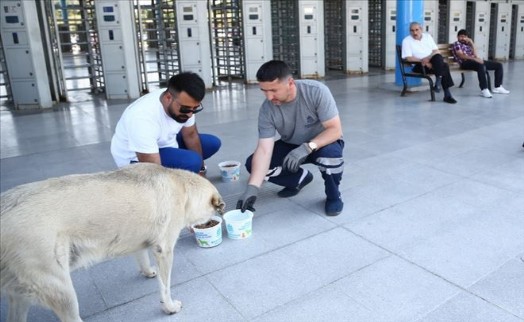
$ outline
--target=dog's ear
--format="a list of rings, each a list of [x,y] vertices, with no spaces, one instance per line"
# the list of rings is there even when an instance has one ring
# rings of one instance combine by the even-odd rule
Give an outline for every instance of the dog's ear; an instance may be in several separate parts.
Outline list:
[[[211,201],[211,203],[217,212],[222,215],[224,212],[225,208],[225,204],[220,195],[213,195]]]

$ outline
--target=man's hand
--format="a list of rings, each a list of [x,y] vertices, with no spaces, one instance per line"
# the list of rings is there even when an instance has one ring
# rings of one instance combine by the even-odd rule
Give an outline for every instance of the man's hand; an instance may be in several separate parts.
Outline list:
[[[307,145],[307,143],[303,143],[298,147],[289,152],[288,154],[284,159],[283,164],[283,168],[291,172],[296,173],[300,167],[300,166],[305,160],[311,152],[311,151]]]
[[[236,209],[240,209],[242,213],[246,211],[246,210],[255,211],[253,207],[254,204],[256,200],[259,188],[253,185],[248,185],[245,192],[237,202],[236,207]]]

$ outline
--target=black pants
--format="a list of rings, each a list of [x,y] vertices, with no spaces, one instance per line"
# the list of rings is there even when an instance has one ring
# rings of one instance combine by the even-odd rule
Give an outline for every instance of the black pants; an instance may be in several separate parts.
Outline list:
[[[497,62],[485,60],[483,65],[473,60],[465,60],[461,65],[461,69],[477,71],[479,84],[481,90],[488,88],[487,78],[486,74],[486,70],[495,70],[495,87],[499,87],[502,85],[503,75],[503,65]]]
[[[430,61],[432,65],[432,68],[424,67],[426,74],[435,74],[435,76],[442,78],[442,87],[445,89],[454,86],[454,83],[450,73],[448,64],[444,62],[443,57],[439,54],[437,54],[432,57]],[[422,66],[418,64],[413,67],[413,71],[417,73],[422,73]]]
[[[319,169],[324,180],[325,191],[327,199],[338,199],[340,195],[339,190],[340,182],[342,178],[344,165],[343,155],[344,141],[340,139],[313,152],[305,160],[304,164],[311,163],[316,165]],[[289,187],[297,187],[303,171],[292,173],[286,170],[282,169],[282,162],[289,152],[299,146],[284,142],[281,140],[277,140],[274,147],[269,169],[267,176],[268,181],[280,186]],[[248,172],[251,173],[251,169],[253,155],[250,155],[246,161],[245,165]]]

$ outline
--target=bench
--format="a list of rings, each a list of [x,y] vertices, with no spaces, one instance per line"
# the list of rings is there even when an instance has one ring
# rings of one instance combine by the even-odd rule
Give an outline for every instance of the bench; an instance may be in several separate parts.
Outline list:
[[[396,50],[403,82],[403,88],[400,96],[405,96],[407,92],[407,77],[420,78],[428,79],[431,98],[431,101],[435,101],[434,87],[434,83],[431,74],[427,74],[423,68],[423,73],[417,73],[406,70],[406,67],[411,67],[415,65],[421,63],[413,62],[409,62],[403,59],[402,58],[402,49],[401,45],[396,45]],[[477,72],[473,70],[464,70],[460,69],[460,65],[455,61],[452,52],[452,44],[438,44],[437,46],[446,63],[449,65],[450,71],[460,71],[461,75],[461,82],[459,86],[461,89],[465,82],[465,72],[472,72],[476,74]],[[486,71],[487,80],[488,84],[488,88],[491,90],[491,81],[490,76],[488,71]]]

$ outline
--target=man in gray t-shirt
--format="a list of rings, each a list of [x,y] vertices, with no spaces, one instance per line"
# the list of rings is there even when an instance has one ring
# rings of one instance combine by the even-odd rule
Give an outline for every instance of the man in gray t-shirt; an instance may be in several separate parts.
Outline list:
[[[298,194],[301,189],[313,180],[313,174],[300,166],[305,163],[311,163],[318,166],[324,180],[326,197],[325,211],[328,216],[338,216],[343,209],[339,186],[343,171],[343,150],[342,129],[337,107],[331,92],[323,83],[311,80],[294,80],[286,63],[275,59],[262,65],[257,73],[260,89],[264,92],[266,99],[260,108],[258,123],[259,138],[256,150],[246,161],[246,167],[250,175],[246,190],[237,203],[237,209],[252,209],[263,181],[266,180],[285,187],[277,193],[281,197],[290,197]],[[278,133],[280,139],[274,141]]]

